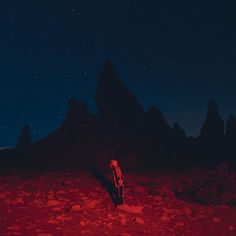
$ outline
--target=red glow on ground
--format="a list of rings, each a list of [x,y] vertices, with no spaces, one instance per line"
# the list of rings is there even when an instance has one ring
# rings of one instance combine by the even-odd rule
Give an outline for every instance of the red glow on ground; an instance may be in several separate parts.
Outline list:
[[[224,205],[215,206],[198,204],[177,199],[168,187],[179,177],[162,174],[157,177],[137,174],[128,174],[124,176],[127,181],[126,196],[126,201],[125,205],[121,205],[116,208],[107,192],[90,174],[86,173],[66,172],[68,173],[50,173],[46,174],[30,173],[30,177],[14,175],[10,176],[0,176],[0,235],[48,236],[73,235],[176,235],[194,235],[205,236],[236,235],[236,208]]]

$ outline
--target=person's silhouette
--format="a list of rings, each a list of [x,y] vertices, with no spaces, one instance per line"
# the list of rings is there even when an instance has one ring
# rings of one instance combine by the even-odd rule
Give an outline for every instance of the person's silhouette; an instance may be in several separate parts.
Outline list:
[[[123,204],[124,202],[124,178],[121,169],[118,164],[118,161],[116,160],[111,160],[110,162],[110,166],[112,170],[114,184],[117,191],[117,203],[119,204]]]

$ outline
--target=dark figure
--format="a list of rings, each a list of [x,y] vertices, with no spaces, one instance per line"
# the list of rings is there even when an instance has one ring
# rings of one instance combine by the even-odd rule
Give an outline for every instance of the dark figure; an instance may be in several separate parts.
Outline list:
[[[112,167],[113,179],[115,187],[117,190],[117,203],[119,204],[123,204],[124,202],[124,180],[123,175],[121,169],[118,165],[118,161],[116,160],[111,160],[110,165],[111,169]]]

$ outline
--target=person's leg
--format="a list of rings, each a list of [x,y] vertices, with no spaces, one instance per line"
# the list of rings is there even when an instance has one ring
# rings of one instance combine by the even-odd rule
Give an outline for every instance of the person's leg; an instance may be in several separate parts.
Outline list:
[[[120,204],[123,204],[124,200],[123,196],[124,198],[124,190],[123,186],[120,186],[119,189],[119,200]]]

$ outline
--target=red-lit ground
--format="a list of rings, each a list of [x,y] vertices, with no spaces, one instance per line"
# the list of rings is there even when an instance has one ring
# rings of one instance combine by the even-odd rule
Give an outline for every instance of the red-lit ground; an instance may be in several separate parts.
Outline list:
[[[197,170],[182,175],[163,173],[157,175],[129,173],[125,175],[127,187],[126,192],[126,204],[120,207],[115,208],[108,193],[91,174],[73,172],[41,174],[37,172],[6,176],[0,176],[0,235],[47,236],[76,235],[121,235],[125,236],[134,235],[174,235],[185,236],[197,235],[201,236],[236,235],[236,208],[232,206],[236,197],[235,174],[217,173],[207,173]],[[193,190],[197,186],[199,199],[205,196],[206,200],[219,201],[223,202],[218,205],[203,205],[189,201],[184,201],[176,198],[173,192],[176,191],[184,196],[183,191]],[[214,189],[221,183],[225,188],[220,194]],[[211,179],[209,187],[200,186],[199,182],[204,183]],[[231,206],[224,204],[229,202]]]

